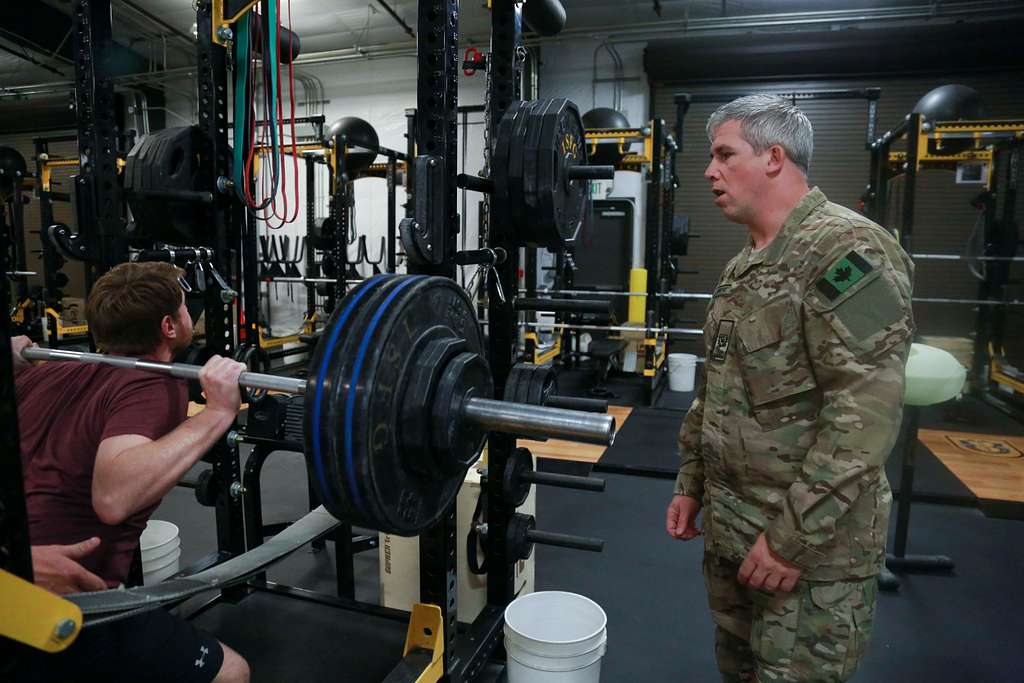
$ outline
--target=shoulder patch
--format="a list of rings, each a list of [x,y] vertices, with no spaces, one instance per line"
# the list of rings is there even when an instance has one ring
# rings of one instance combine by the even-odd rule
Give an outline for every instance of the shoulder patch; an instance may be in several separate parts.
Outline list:
[[[830,267],[822,277],[818,279],[815,285],[816,289],[830,301],[834,301],[852,286],[861,280],[874,269],[871,264],[855,251],[851,251]]]

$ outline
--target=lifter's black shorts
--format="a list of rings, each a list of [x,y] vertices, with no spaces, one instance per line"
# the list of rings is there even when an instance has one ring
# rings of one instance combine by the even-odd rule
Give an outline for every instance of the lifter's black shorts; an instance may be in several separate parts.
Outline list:
[[[214,679],[223,661],[223,649],[215,638],[197,629],[190,623],[161,609],[154,609],[138,616],[83,629],[74,643],[62,652],[52,654],[22,648],[14,679],[20,683],[82,682],[93,681],[105,683],[146,681],[176,683],[208,683]]]

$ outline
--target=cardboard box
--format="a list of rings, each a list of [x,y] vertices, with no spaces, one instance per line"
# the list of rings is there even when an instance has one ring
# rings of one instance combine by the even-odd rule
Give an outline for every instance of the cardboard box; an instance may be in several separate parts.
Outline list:
[[[379,534],[379,569],[381,604],[386,607],[411,611],[413,604],[420,602],[419,541],[417,537],[408,538],[389,534]],[[467,623],[474,621],[487,602],[486,576],[479,576],[470,572],[466,556],[466,541],[472,516],[480,494],[479,464],[468,470],[465,481],[458,494],[456,514],[457,524],[457,611],[459,621]],[[529,559],[516,562],[514,587],[517,595],[533,592],[535,576],[534,554]],[[518,512],[534,516],[536,507],[535,485]],[[478,561],[483,562],[482,552],[478,554]]]

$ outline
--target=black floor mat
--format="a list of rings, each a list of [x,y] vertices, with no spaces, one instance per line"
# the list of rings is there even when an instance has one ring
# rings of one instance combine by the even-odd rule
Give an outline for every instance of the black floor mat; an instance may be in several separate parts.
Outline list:
[[[636,407],[618,431],[614,444],[608,448],[595,466],[595,471],[620,472],[675,478],[678,469],[677,436],[685,415],[683,411]]]

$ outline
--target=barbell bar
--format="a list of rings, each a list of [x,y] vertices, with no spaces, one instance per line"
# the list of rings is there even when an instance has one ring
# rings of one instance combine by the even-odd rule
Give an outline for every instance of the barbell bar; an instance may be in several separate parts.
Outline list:
[[[586,290],[564,290],[545,289],[536,290],[536,294],[551,295],[568,295],[611,296],[646,297],[691,300],[708,300],[712,298],[713,294],[665,292],[652,294],[643,292],[602,291]],[[1007,300],[998,300],[928,297],[912,297],[912,303],[933,303],[1000,306],[1005,305],[1024,305],[1024,300],[1017,299]]]
[[[468,398],[463,405],[462,412],[471,422],[488,430],[548,438],[555,438],[602,445],[612,445],[615,432],[615,419],[612,415],[479,398]],[[183,363],[167,363],[131,357],[28,346],[22,352],[22,358],[33,361],[70,361],[102,364],[198,381],[202,366]],[[252,372],[242,372],[238,379],[239,387],[293,394],[306,394],[307,380]]]
[[[184,363],[168,363],[124,356],[37,347],[27,347],[22,352],[22,357],[31,361],[71,361],[85,363],[102,364],[120,368],[131,369],[198,381],[199,373],[203,366]],[[285,377],[253,372],[242,372],[238,379],[239,387],[259,389],[295,394],[305,394],[306,381],[302,379]]]

